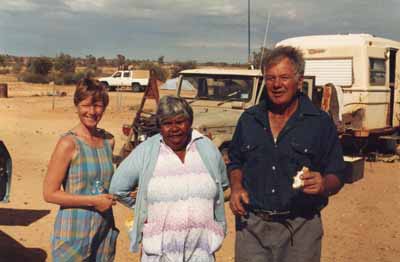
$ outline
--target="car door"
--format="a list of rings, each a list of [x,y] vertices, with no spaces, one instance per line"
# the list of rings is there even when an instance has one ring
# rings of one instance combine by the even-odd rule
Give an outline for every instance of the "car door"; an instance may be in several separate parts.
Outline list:
[[[130,86],[131,84],[131,71],[123,71],[122,78],[122,84],[120,85],[125,86]]]
[[[117,72],[113,74],[112,79],[112,86],[121,86],[122,84],[122,71],[117,71]]]
[[[4,143],[0,139],[0,202],[7,202],[9,201],[10,193],[11,180],[12,170],[12,163],[10,155]]]

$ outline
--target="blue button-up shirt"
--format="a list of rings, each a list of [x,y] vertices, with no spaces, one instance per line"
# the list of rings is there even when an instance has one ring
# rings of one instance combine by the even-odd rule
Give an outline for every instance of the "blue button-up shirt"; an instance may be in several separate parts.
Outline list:
[[[246,110],[239,119],[229,150],[230,163],[228,165],[228,170],[241,169],[244,175],[242,184],[249,194],[251,208],[273,211],[302,210],[321,210],[327,203],[327,199],[321,196],[304,194],[301,190],[292,189],[293,177],[303,166],[307,167],[312,171],[318,171],[323,176],[327,174],[334,174],[343,182],[344,162],[342,152],[335,125],[328,114],[316,108],[304,94],[298,94],[299,105],[297,110],[289,119],[275,141],[270,128],[268,116],[268,106],[266,101],[259,102],[260,104]]]

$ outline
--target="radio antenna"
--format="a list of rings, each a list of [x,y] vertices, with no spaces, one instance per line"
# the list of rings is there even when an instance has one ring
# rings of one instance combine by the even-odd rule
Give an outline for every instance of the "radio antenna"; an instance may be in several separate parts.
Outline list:
[[[251,64],[251,60],[250,47],[250,0],[248,0],[248,64]]]
[[[271,18],[271,11],[268,11],[268,14],[266,28],[264,38],[263,44],[261,50],[262,48],[261,52],[260,63],[259,68],[261,69],[263,57],[264,55],[264,51],[268,35],[269,29]]]

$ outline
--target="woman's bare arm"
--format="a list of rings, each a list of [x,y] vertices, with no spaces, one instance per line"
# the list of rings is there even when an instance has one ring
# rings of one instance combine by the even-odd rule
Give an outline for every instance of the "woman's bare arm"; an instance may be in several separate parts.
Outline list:
[[[46,202],[57,204],[64,207],[94,207],[100,211],[104,211],[111,207],[115,202],[113,199],[112,195],[105,194],[99,195],[75,195],[65,192],[61,189],[61,185],[67,173],[68,167],[72,159],[76,153],[76,147],[74,142],[71,137],[65,136],[60,139],[56,146],[49,163],[47,175],[46,175],[43,186],[43,197]]]

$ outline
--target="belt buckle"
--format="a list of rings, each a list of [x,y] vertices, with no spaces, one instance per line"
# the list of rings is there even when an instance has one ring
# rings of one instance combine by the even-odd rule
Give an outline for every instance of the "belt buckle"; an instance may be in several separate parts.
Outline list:
[[[286,216],[290,214],[292,212],[288,211],[273,211],[269,214],[272,216]]]

